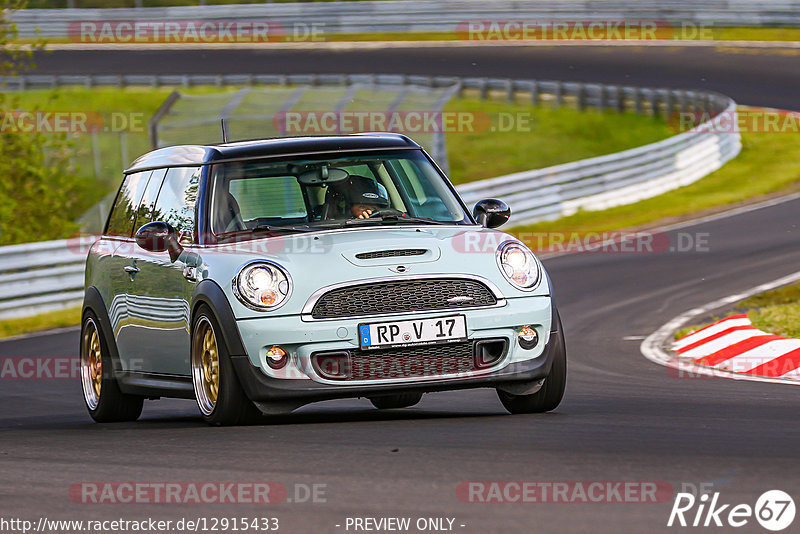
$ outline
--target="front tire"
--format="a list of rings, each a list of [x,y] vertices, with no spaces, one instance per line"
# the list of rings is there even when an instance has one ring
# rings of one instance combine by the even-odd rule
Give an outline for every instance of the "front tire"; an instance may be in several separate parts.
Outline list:
[[[560,318],[556,312],[557,327],[556,342],[553,348],[555,356],[551,370],[540,390],[535,393],[526,395],[514,395],[497,389],[497,394],[502,404],[510,413],[515,414],[544,413],[553,410],[559,405],[563,397],[566,385],[567,369],[566,347]]]
[[[423,394],[421,393],[404,393],[400,394],[375,397],[369,399],[375,408],[382,409],[399,409],[413,406],[420,402]]]
[[[204,420],[210,425],[239,425],[253,422],[261,417],[261,413],[245,394],[239,383],[223,339],[217,333],[222,331],[215,317],[206,306],[201,306],[193,323],[191,356],[192,380],[198,407]]]
[[[116,380],[113,375],[113,368],[107,342],[98,326],[99,322],[95,314],[91,311],[86,311],[81,332],[81,358],[80,362],[81,378],[84,400],[90,415],[98,423],[135,421],[141,415],[144,397],[126,394],[122,393]]]

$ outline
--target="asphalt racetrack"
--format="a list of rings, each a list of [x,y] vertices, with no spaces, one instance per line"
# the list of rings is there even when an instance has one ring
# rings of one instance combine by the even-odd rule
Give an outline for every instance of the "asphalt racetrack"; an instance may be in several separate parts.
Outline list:
[[[507,416],[492,390],[429,394],[414,408],[379,413],[366,400],[336,401],[309,406],[264,426],[213,428],[203,425],[193,401],[167,400],[146,403],[141,420],[131,424],[95,425],[85,411],[78,380],[3,380],[0,390],[0,499],[5,513],[28,519],[121,519],[272,516],[279,518],[281,533],[344,533],[347,517],[454,517],[453,531],[466,533],[597,532],[653,532],[682,530],[667,527],[672,495],[658,503],[536,503],[494,504],[466,502],[456,488],[466,481],[650,481],[669,484],[676,492],[685,487],[714,487],[723,503],[754,505],[760,493],[776,488],[800,496],[800,437],[798,389],[785,385],[680,376],[641,357],[641,339],[683,311],[799,270],[798,219],[800,200],[792,200],[668,232],[670,244],[701,237],[709,246],[687,252],[627,253],[582,253],[546,259],[564,325],[569,356],[569,379],[565,399],[557,411],[542,415]],[[390,72],[517,77],[716,89],[744,104],[799,109],[800,59],[795,54],[722,52],[712,48],[489,48],[328,51],[57,51],[38,58],[40,73],[138,72]],[[78,504],[69,497],[72,485],[89,481],[266,481],[282,482],[292,501],[269,507],[241,505]],[[0,343],[0,355],[33,357],[76,356],[79,336],[75,330]],[[324,484],[324,497],[302,503],[305,486]],[[753,519],[740,532],[763,532]]]

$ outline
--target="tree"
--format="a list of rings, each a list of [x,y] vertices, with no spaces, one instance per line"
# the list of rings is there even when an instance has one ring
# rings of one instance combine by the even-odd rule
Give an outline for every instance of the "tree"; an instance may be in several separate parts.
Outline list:
[[[18,127],[19,99],[12,93],[0,91],[0,187],[0,245],[46,240],[67,237],[77,232],[78,226],[75,220],[90,204],[93,197],[91,190],[92,184],[78,175],[70,157],[72,146],[65,133],[55,134],[36,131],[23,131]],[[15,24],[8,19],[8,12],[24,8],[24,0],[0,0],[0,77],[16,76],[32,67],[33,52],[45,48],[42,40],[26,47],[16,43],[17,31]],[[24,110],[35,114],[38,110]]]

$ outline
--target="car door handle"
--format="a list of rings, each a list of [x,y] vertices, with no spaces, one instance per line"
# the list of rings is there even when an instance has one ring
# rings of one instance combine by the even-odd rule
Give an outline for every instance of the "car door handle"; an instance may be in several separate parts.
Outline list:
[[[124,269],[125,272],[132,275],[140,272],[139,268],[135,266],[125,266]]]

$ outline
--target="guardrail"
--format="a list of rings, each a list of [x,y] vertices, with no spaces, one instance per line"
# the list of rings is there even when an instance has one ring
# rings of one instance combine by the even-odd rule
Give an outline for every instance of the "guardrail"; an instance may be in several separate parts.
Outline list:
[[[78,305],[83,298],[85,255],[75,248],[80,243],[70,240],[58,240],[0,247],[0,319],[28,316]]]
[[[497,197],[511,204],[514,215],[513,222],[518,225],[571,215],[580,210],[598,210],[639,201],[691,183],[716,170],[739,153],[741,146],[741,137],[719,122],[731,120],[736,124],[736,106],[732,101],[725,111],[726,118],[719,116],[690,132],[686,132],[656,143],[617,153],[531,171],[521,172],[462,185],[457,190],[468,205],[486,197]]]
[[[476,91],[484,98],[500,97],[517,102],[522,95],[534,104],[572,105],[580,109],[589,107],[667,116],[674,111],[708,112],[711,119],[691,130],[652,144],[617,153],[465,184],[456,188],[469,206],[484,197],[500,197],[512,206],[514,224],[518,225],[572,214],[581,209],[594,210],[637,201],[691,183],[717,169],[738,154],[741,148],[740,134],[730,131],[730,124],[736,124],[736,104],[728,97],[708,92],[614,86],[551,81],[380,75],[334,75],[177,77],[192,85],[211,78],[223,85],[249,83],[279,84],[388,83],[423,84],[430,87],[457,86],[459,92]],[[83,295],[83,273],[87,243],[83,240],[56,241],[0,247],[0,318],[29,315],[80,304]],[[143,81],[165,84],[175,77],[116,77],[113,83]],[[20,87],[39,86],[44,77],[24,76]],[[75,81],[78,77],[47,77],[47,83],[60,84]],[[111,78],[95,77],[90,79],[95,86]]]
[[[792,0],[675,0],[667,2],[660,0],[497,0],[490,2],[479,0],[381,0],[377,1],[284,3],[103,9],[29,9],[13,12],[9,18],[17,24],[20,37],[34,37],[38,28],[45,37],[69,37],[70,24],[83,21],[106,22],[136,22],[268,20],[288,28],[292,26],[308,27],[314,25],[326,33],[435,32],[456,32],[459,24],[469,21],[504,20],[573,21],[680,21],[698,25],[741,26],[795,26],[800,24],[800,2]]]

